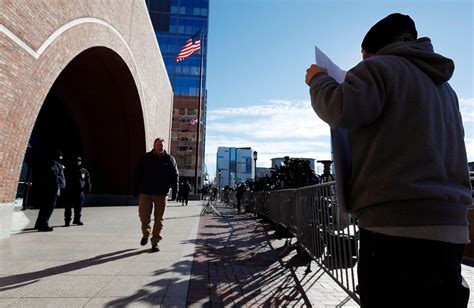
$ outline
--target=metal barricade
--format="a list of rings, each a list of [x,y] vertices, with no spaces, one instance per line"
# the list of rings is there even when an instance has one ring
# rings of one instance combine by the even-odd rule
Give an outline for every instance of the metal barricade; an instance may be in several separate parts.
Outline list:
[[[356,220],[350,215],[343,212],[337,203],[335,191],[335,181],[317,185],[295,189],[266,192],[261,196],[261,192],[255,193],[248,193],[248,198],[252,199],[257,213],[268,217],[276,224],[284,227],[297,238],[297,245],[311,256],[313,260],[341,286],[355,301],[360,302],[356,293],[357,279],[355,266],[358,260],[359,238],[359,232]],[[261,206],[261,200],[265,200]],[[255,196],[250,198],[251,194]]]
[[[253,194],[255,198],[255,202],[253,207],[248,209],[249,210],[254,213],[262,212],[261,211],[261,210],[263,207],[265,200],[266,194],[268,193],[261,191],[263,192],[254,192]]]
[[[299,201],[297,213],[298,227],[297,238],[298,242],[325,271],[355,300],[360,302],[356,293],[357,281],[357,275],[355,266],[358,260],[359,238],[359,232],[356,220],[350,215],[343,212],[337,203],[335,192],[335,182],[322,184],[298,189],[299,196],[298,201]]]
[[[237,205],[237,201],[236,192],[234,191],[232,191],[228,194],[230,195],[229,197],[230,201],[229,199],[229,205],[232,207],[236,207]]]

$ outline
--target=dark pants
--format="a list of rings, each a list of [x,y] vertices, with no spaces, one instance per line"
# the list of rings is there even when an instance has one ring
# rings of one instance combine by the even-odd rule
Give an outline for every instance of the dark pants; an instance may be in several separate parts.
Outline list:
[[[189,193],[183,193],[181,196],[181,201],[184,206],[184,204],[188,205]]]
[[[238,212],[241,212],[241,201],[242,197],[237,197],[237,206]]]
[[[42,194],[40,198],[40,207],[37,219],[35,225],[35,229],[41,229],[49,227],[49,220],[53,212],[56,205],[57,197],[57,191],[47,188],[41,192]]]
[[[82,209],[84,200],[84,193],[82,192],[79,192],[75,193],[69,193],[67,197],[67,200],[65,206],[65,213],[64,211],[65,218],[65,222],[68,223],[71,221],[72,211],[72,207],[74,210],[74,223],[79,222],[80,222],[81,214]]]
[[[465,244],[453,244],[444,242],[391,236],[381,234],[361,229],[358,275],[361,304],[361,308],[382,307],[448,307],[452,308],[467,307],[469,296],[469,289],[462,286],[461,263]]]

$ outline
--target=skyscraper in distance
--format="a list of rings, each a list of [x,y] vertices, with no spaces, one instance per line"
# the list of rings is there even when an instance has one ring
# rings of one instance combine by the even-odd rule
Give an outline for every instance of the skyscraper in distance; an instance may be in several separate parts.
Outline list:
[[[170,151],[177,161],[181,179],[187,179],[193,186],[197,183],[198,187],[202,185],[203,165],[203,157],[205,157],[205,136],[207,100],[206,88],[207,40],[209,8],[209,0],[146,0],[151,19],[174,93],[172,128],[170,144]],[[198,108],[201,101],[200,111]]]
[[[218,147],[216,165],[216,177],[219,188],[222,188],[228,185],[233,187],[245,181],[254,179],[255,162],[252,156],[253,150],[249,147],[243,147],[239,148],[231,147]]]

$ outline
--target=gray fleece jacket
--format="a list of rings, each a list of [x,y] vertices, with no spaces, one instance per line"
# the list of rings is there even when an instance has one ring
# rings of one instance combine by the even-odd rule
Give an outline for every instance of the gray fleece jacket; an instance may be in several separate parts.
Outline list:
[[[339,84],[325,73],[319,73],[309,82],[312,105],[318,116],[332,127],[348,129],[352,170],[346,185],[349,211],[359,218],[359,227],[394,227],[398,226],[467,225],[467,206],[472,204],[462,121],[456,94],[447,82],[452,76],[454,69],[453,61],[434,52],[429,38],[421,38],[412,42],[398,42],[385,46],[375,55],[361,62],[348,72],[343,83]]]

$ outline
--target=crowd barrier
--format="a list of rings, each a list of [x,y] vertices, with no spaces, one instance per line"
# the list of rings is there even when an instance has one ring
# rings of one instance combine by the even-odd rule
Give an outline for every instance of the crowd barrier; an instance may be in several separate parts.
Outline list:
[[[299,250],[303,250],[353,298],[356,302],[360,303],[357,293],[357,276],[356,265],[358,260],[359,238],[359,232],[356,219],[341,210],[338,205],[335,190],[335,181],[301,188],[266,192],[245,192],[242,199],[243,208],[248,212],[252,212],[260,216],[270,219],[279,230],[283,229],[291,237],[297,238],[295,244]],[[237,201],[234,191],[230,196],[230,204],[235,205]]]

